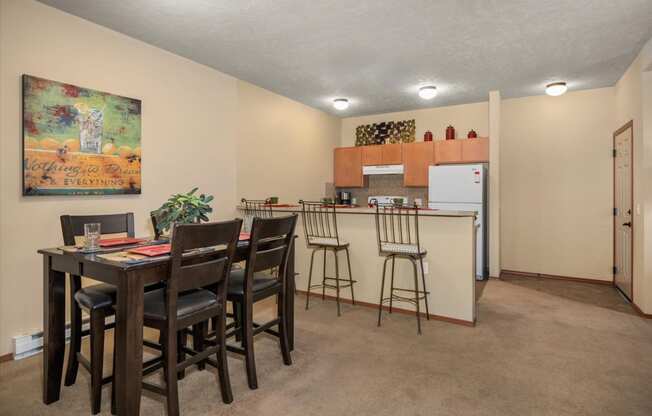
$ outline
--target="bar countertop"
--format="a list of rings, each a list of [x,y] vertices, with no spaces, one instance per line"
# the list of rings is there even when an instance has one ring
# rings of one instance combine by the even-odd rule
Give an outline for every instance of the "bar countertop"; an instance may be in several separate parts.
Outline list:
[[[425,208],[423,209],[419,209],[419,216],[451,217],[475,217],[476,213],[472,211],[448,210],[438,210]],[[365,206],[347,207],[338,207],[336,209],[338,214],[363,214],[372,215],[376,212],[375,208]],[[272,206],[272,211],[276,212],[301,213],[301,206],[292,204],[279,204]],[[244,206],[237,206],[237,210],[244,210]]]

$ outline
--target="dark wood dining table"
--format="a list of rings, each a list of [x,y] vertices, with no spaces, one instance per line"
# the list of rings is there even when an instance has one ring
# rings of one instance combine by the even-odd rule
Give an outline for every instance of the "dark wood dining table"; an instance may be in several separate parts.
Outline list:
[[[115,372],[113,380],[116,388],[116,399],[117,415],[134,416],[139,414],[141,397],[143,357],[143,302],[145,285],[166,280],[168,276],[169,257],[154,258],[138,263],[128,263],[105,259],[99,255],[107,252],[91,254],[67,251],[59,248],[37,250],[43,257],[43,329],[44,336],[43,345],[42,385],[43,403],[48,404],[59,401],[65,351],[66,313],[65,278],[68,273],[87,277],[117,286],[117,294],[115,324]],[[290,250],[287,269],[286,290],[286,311],[288,330],[288,338],[290,349],[294,349],[294,296],[295,290],[294,243]],[[244,261],[247,255],[249,243],[241,240],[238,244],[235,261]],[[112,250],[120,251],[126,248]]]

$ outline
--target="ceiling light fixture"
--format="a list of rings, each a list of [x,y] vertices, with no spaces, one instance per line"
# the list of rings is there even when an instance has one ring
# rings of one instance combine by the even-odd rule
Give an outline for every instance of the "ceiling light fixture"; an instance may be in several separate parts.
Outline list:
[[[545,90],[547,95],[554,96],[559,96],[564,94],[568,90],[566,82],[556,82],[547,85]]]
[[[333,107],[338,110],[345,110],[349,107],[349,103],[348,99],[342,98],[338,98],[333,101]]]
[[[420,88],[418,93],[421,98],[427,100],[433,99],[437,94],[437,88],[434,86],[425,86]]]

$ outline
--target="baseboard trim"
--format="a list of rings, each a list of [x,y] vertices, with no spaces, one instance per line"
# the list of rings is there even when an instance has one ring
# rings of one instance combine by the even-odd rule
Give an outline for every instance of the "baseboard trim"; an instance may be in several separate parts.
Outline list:
[[[13,353],[10,353],[0,356],[0,363],[11,361],[13,361]]]
[[[438,315],[430,314],[430,319],[470,327],[475,327],[475,321],[470,321]],[[415,311],[396,307],[392,307],[392,312],[415,316]],[[379,305],[373,303],[360,301],[356,301],[356,306],[361,306],[369,308],[377,309]],[[350,299],[340,298],[340,302],[349,304],[353,303]],[[322,294],[311,292],[310,297],[317,297],[321,298]],[[336,297],[332,295],[326,295],[324,298],[335,301]],[[307,296],[307,292],[303,290],[298,290],[296,292]],[[382,310],[389,311],[389,306],[384,305]],[[419,315],[425,318],[427,317],[426,313],[422,312]]]
[[[642,317],[648,319],[652,319],[652,314],[647,314],[642,311],[634,302],[631,302],[631,306],[632,305],[634,310]]]
[[[505,275],[541,278],[547,279],[569,281],[582,283],[604,285],[613,286],[613,281],[609,280],[604,280],[584,278],[572,277],[537,273],[509,270],[501,270],[500,279]]]

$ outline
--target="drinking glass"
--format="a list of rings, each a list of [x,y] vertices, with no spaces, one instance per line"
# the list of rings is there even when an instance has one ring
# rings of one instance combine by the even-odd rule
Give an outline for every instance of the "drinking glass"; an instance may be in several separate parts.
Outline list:
[[[99,244],[101,236],[101,223],[89,223],[84,225],[84,234],[85,240],[84,249],[90,251],[99,250]]]

